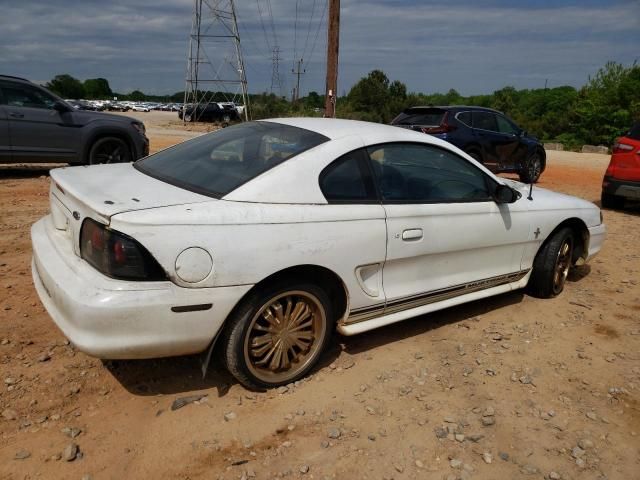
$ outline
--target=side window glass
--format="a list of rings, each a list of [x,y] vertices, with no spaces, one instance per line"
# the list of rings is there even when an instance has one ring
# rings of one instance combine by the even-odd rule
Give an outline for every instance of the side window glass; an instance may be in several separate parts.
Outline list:
[[[383,201],[394,203],[448,203],[490,200],[485,174],[462,158],[447,150],[427,145],[394,143],[369,147],[368,151],[377,184],[382,196]]]
[[[376,200],[375,192],[373,187],[373,183],[366,164],[366,158],[362,153],[362,149],[349,153],[336,160],[323,170],[320,176],[320,187],[327,201],[335,203],[365,203]]]
[[[2,88],[5,98],[6,104],[10,106],[19,107],[39,108],[44,109],[52,109],[55,102],[55,99],[39,89],[26,85],[19,84],[3,83]]]
[[[456,118],[462,123],[468,126],[472,126],[472,116],[471,112],[463,112],[458,114]]]
[[[487,112],[473,112],[473,127],[479,129],[487,130],[492,131],[498,131],[495,115],[491,113]]]
[[[513,124],[504,117],[500,115],[496,115],[497,125],[498,123],[498,128],[500,133],[513,134],[517,134],[518,130]]]

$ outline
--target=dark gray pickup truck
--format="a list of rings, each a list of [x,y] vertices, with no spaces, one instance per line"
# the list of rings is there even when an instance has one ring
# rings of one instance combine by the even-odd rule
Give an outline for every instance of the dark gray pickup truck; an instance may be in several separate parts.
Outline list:
[[[130,162],[149,154],[149,142],[146,136],[144,124],[134,118],[98,112],[78,110],[49,91],[22,78],[0,75],[0,163],[55,163],[86,164]]]

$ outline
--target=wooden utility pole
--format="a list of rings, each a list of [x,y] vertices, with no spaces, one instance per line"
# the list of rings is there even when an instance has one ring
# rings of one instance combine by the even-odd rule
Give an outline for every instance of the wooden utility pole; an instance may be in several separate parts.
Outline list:
[[[292,74],[297,75],[297,81],[296,86],[293,93],[293,103],[296,103],[300,96],[300,75],[306,73],[306,69],[302,69],[303,60],[302,58],[297,61],[297,69],[292,69]]]
[[[327,51],[327,70],[325,100],[325,112],[324,116],[328,118],[335,118],[337,91],[338,63],[339,45],[340,0],[329,0],[328,34]]]

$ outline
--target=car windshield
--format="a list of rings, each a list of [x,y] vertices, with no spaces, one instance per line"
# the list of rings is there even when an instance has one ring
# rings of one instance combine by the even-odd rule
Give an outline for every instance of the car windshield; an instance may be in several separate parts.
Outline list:
[[[627,137],[632,138],[630,139],[640,140],[640,123],[636,123],[630,130],[627,135]]]
[[[392,123],[395,125],[411,125],[434,126],[439,126],[446,112],[444,110],[436,108],[430,108],[426,109],[414,109],[408,110],[400,114]]]
[[[191,191],[219,198],[229,193],[241,185],[281,163],[328,140],[326,136],[304,129],[277,123],[259,121],[244,123],[204,135],[155,154],[138,161],[134,165],[136,169],[155,178]]]

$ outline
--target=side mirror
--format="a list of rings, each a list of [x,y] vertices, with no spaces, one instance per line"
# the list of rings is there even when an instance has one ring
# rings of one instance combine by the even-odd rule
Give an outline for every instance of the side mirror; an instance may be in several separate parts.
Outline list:
[[[53,109],[60,113],[65,113],[71,111],[71,109],[64,103],[60,101],[56,101],[53,106]]]
[[[513,203],[521,198],[521,194],[507,185],[498,184],[494,191],[494,200],[499,204],[509,203]]]
[[[525,130],[520,130],[519,134],[517,135],[520,137],[526,137],[528,132]]]

